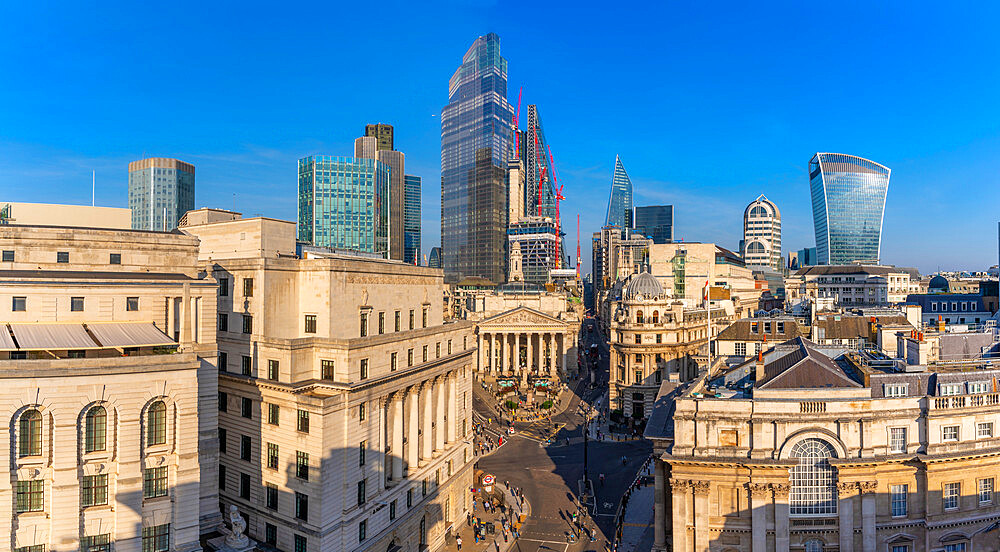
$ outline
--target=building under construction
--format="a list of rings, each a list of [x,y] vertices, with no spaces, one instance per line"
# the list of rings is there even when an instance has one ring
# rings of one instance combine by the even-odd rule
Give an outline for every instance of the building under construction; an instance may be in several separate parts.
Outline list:
[[[518,251],[520,258],[520,274],[525,282],[543,284],[549,281],[550,270],[554,269],[560,250],[556,222],[550,217],[528,216],[510,224],[508,228],[508,251]]]

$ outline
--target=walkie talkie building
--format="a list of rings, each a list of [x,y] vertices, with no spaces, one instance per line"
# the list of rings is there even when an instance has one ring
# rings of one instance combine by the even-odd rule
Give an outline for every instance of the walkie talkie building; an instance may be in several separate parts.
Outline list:
[[[877,263],[880,257],[880,242],[885,203],[890,177],[890,169],[878,163],[856,156],[833,153],[816,153],[809,163],[810,186],[813,210],[818,263],[833,265],[849,264],[856,262]]]

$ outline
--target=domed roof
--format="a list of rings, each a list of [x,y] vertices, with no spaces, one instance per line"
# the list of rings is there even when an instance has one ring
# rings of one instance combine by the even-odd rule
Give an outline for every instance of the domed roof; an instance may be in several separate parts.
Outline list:
[[[659,299],[664,296],[664,291],[662,286],[659,281],[648,272],[643,272],[633,277],[626,287],[624,297],[627,300],[640,300]]]
[[[928,286],[928,290],[936,290],[947,291],[949,288],[949,284],[947,279],[940,275],[936,275],[929,281]]]

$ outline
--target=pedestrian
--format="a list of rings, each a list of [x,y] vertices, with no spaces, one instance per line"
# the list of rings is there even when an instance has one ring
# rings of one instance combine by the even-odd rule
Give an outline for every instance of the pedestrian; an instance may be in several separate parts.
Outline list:
[[[456,538],[457,550],[460,551],[461,551],[462,547],[462,541],[461,536],[457,536]]]

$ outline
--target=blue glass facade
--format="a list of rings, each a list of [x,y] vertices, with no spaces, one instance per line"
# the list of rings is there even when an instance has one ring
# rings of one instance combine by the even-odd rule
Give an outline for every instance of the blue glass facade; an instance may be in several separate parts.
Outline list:
[[[298,167],[299,192],[298,219],[298,240],[317,246],[384,254],[388,253],[389,184],[391,171],[388,166],[375,160],[350,157],[326,156],[311,156],[299,160]]]
[[[134,230],[170,231],[174,229],[183,215],[195,207],[195,169],[193,165],[172,158],[148,158],[129,163],[128,199],[131,212],[131,225]]]
[[[441,241],[442,264],[447,282],[455,282],[467,276],[479,276],[498,283],[506,280],[506,233],[508,213],[507,163],[511,151],[513,110],[507,99],[507,61],[500,55],[499,36],[491,33],[477,39],[465,54],[462,64],[449,80],[449,103],[442,109],[441,118]]]
[[[656,205],[654,206],[643,206],[635,207],[635,232],[650,238],[657,244],[664,244],[673,242],[673,205]]]
[[[632,184],[619,157],[616,156],[615,166],[609,201],[606,218],[605,226],[614,226],[624,229],[633,227],[633,209]]]
[[[419,265],[421,252],[421,178],[413,175],[405,175],[404,180],[404,262],[411,264]]]
[[[818,153],[809,161],[810,188],[812,201],[818,263],[832,265],[848,264],[858,261],[877,263],[880,256],[880,242],[885,202],[891,170],[878,163],[852,155],[829,153]]]

